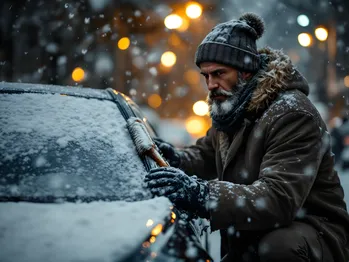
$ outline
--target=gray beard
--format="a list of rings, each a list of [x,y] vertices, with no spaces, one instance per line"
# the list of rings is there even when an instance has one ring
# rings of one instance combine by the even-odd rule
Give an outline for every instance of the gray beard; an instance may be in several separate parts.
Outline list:
[[[227,96],[226,100],[221,102],[210,98],[211,96],[211,92],[209,92],[207,99],[209,107],[209,112],[212,119],[212,117],[216,118],[219,118],[226,115],[232,114],[234,109],[237,104],[239,100],[240,93],[242,92],[244,88],[247,83],[247,81],[242,79],[241,73],[239,73],[238,78],[238,82],[234,88],[232,89],[235,91],[227,91],[220,89],[217,90],[218,93]]]

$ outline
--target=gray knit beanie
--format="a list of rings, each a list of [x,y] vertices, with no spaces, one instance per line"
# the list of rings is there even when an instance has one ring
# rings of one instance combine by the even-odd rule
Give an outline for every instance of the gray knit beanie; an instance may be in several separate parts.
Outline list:
[[[216,25],[212,30],[205,38],[199,46],[196,52],[195,59],[196,66],[200,66],[201,62],[214,62],[230,66],[246,72],[255,72],[259,70],[260,58],[257,51],[256,40],[260,38],[264,32],[264,23],[261,17],[253,13],[246,13],[237,20],[233,20]]]

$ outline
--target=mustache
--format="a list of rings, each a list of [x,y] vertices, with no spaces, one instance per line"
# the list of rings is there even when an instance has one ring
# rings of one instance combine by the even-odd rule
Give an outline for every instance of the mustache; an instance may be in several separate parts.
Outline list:
[[[212,99],[218,96],[223,96],[230,97],[234,95],[234,92],[223,90],[225,89],[218,88],[220,89],[215,89],[211,91],[209,91],[208,96],[209,99]]]

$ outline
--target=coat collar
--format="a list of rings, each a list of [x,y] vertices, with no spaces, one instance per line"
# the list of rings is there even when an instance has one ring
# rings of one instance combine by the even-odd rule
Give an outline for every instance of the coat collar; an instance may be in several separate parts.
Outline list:
[[[278,94],[282,91],[292,89],[298,89],[307,95],[309,94],[309,89],[308,84],[306,80],[296,69],[293,65],[289,57],[280,50],[275,50],[267,47],[260,50],[259,51],[260,54],[266,54],[268,57],[269,63],[268,61],[267,67],[260,75],[258,79],[258,84],[252,95],[252,98],[247,109],[250,113],[264,111],[276,98]]]

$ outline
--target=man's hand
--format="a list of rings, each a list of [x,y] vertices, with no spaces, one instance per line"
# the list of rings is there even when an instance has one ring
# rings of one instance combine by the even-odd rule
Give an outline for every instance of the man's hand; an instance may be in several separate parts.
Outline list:
[[[197,178],[196,176],[189,176],[179,169],[171,167],[154,168],[145,176],[145,181],[153,194],[158,196],[162,195],[167,197],[178,207],[194,213],[202,217],[209,218],[209,213],[206,208],[206,205],[209,198],[209,191],[208,182]]]
[[[166,142],[159,138],[155,138],[153,139],[157,146],[160,150],[163,155],[172,167],[179,167],[180,163],[180,154],[172,144]]]

